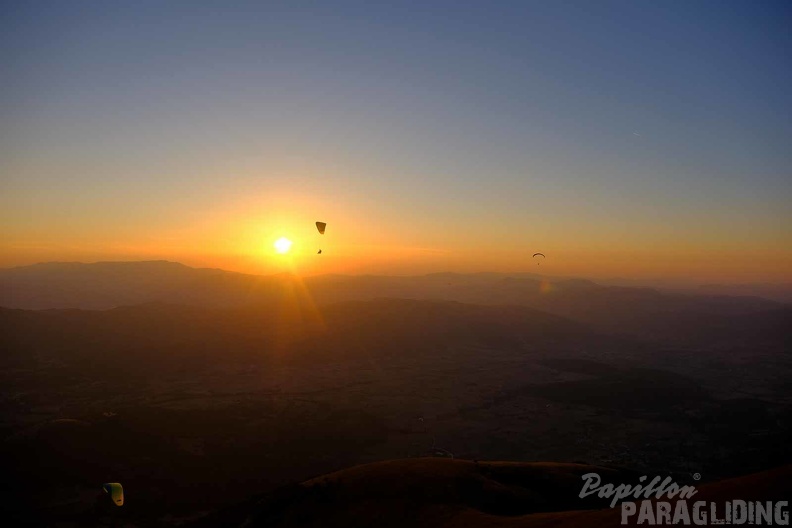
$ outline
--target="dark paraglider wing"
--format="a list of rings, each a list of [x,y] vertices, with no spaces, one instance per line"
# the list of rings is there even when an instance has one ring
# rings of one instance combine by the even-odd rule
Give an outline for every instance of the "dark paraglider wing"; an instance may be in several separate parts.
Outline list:
[[[326,223],[317,221],[316,223],[315,221],[316,227],[317,229],[320,234],[320,235],[324,235],[326,227]],[[317,253],[318,254],[322,254],[322,250],[320,248]]]

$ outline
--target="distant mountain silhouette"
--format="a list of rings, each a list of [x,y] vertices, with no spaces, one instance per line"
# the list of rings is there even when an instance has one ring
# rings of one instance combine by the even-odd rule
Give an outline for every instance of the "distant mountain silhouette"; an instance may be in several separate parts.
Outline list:
[[[0,270],[0,306],[29,309],[77,308],[84,309],[106,309],[149,302],[163,302],[211,306],[227,306],[238,305],[271,295],[287,280],[287,276],[254,276],[216,269],[192,268],[175,262],[159,261],[138,262],[102,262],[90,264],[67,262],[54,262]]]
[[[290,275],[257,276],[212,269],[195,269],[174,262],[156,261],[152,262],[51,263],[0,270],[0,306],[29,309],[73,308],[102,309],[152,302],[210,307],[239,307],[253,305],[275,305],[293,302],[321,305],[346,301],[363,301],[381,298],[440,300],[483,305],[521,305],[581,322],[599,331],[639,336],[643,338],[674,339],[681,342],[720,339],[752,339],[768,330],[766,320],[789,321],[789,305],[756,297],[736,297],[720,295],[699,295],[661,292],[653,289],[604,286],[582,279],[541,280],[530,274],[507,275],[494,273],[460,274],[447,273],[408,277],[327,275],[303,279]],[[756,319],[761,321],[759,331],[750,327]]]
[[[359,354],[414,354],[432,347],[462,344],[467,346],[518,347],[525,343],[590,342],[599,338],[583,325],[561,317],[518,306],[476,306],[447,301],[422,301],[398,299],[379,299],[371,301],[352,301],[327,305],[320,310],[304,301],[232,308],[216,308],[150,303],[102,311],[84,310],[54,310],[34,311],[0,308],[0,332],[6,345],[0,364],[12,365],[47,358],[89,364],[92,370],[105,368],[123,371],[162,368],[170,364],[184,366],[186,361],[219,362],[247,357],[262,359],[279,350],[290,349],[289,361],[315,360],[320,353],[334,360]]]
[[[792,283],[784,284],[708,284],[699,286],[695,293],[701,294],[712,295],[747,296],[761,297],[782,302],[788,303],[792,302]]]

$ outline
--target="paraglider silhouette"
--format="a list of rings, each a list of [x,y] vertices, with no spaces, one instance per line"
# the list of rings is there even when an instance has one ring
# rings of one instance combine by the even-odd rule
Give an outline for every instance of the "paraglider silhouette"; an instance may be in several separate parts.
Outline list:
[[[324,235],[326,226],[325,222],[316,221],[315,224],[318,231],[320,235]],[[322,254],[322,250],[320,248],[317,254]]]
[[[544,259],[547,257],[542,253],[534,253],[532,257],[532,258],[536,258],[537,256],[541,256],[543,260]],[[540,263],[539,259],[538,261],[537,259],[537,265],[541,264]]]

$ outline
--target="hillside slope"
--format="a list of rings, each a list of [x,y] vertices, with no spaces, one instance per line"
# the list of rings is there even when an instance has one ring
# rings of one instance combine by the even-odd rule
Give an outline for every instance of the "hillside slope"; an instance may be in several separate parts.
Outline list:
[[[623,470],[578,464],[487,462],[439,459],[413,459],[388,461],[359,466],[320,477],[251,500],[246,503],[211,515],[195,524],[196,528],[213,525],[281,528],[391,526],[498,527],[523,528],[546,526],[564,527],[587,526],[620,526],[620,508],[609,508],[609,500],[591,496],[581,499],[582,475],[593,472],[599,474],[603,483],[637,483],[639,474]],[[774,470],[699,486],[694,500],[719,501],[734,500],[788,500],[786,494],[792,485],[792,465]],[[677,476],[675,481],[682,485],[696,485],[695,481],[684,482]]]

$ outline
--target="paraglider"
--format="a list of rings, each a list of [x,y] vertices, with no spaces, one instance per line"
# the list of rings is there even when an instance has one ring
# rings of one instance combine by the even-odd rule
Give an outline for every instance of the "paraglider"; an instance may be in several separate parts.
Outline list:
[[[123,486],[119,483],[106,483],[102,485],[105,493],[109,494],[112,501],[116,506],[123,506],[124,502]]]
[[[546,257],[543,253],[534,253],[532,257],[532,258],[536,258],[537,256],[541,256],[543,261]],[[539,265],[540,261],[541,260],[537,260],[537,265]]]
[[[316,221],[318,222],[315,222],[316,227],[320,235],[324,235],[326,226],[325,222]],[[317,254],[322,254],[322,250],[320,248]]]

